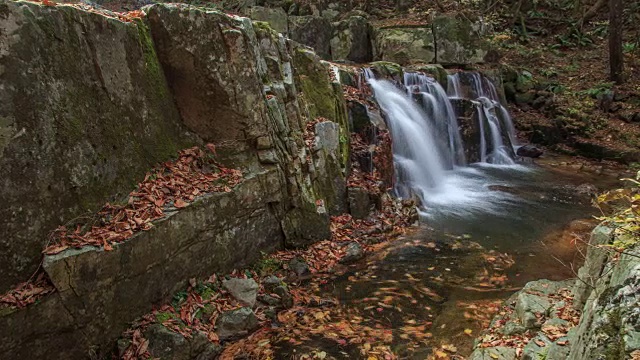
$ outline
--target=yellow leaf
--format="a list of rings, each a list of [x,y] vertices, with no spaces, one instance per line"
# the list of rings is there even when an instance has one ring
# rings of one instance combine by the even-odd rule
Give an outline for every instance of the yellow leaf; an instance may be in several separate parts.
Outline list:
[[[474,332],[473,331],[472,329],[465,329],[464,332],[465,334],[470,335]]]
[[[491,358],[496,359],[497,359],[500,357],[494,353],[491,353],[489,354]]]

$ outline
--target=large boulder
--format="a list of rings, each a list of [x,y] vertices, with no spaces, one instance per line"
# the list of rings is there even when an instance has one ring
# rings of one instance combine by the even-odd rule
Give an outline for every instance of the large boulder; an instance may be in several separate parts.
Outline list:
[[[480,19],[473,21],[466,17],[460,16],[439,16],[434,19],[433,24],[433,29],[437,52],[436,57],[436,62],[445,65],[463,65],[468,64],[483,63],[490,52],[489,44],[483,37],[487,30],[487,25],[483,23]]]
[[[333,35],[332,24],[328,19],[320,16],[309,15],[307,16],[289,16],[289,37],[293,40],[302,44],[311,47],[322,59],[329,60],[332,58],[331,53],[331,39]]]
[[[415,62],[420,63],[436,63],[436,52],[434,35],[431,26],[425,26],[423,27],[394,27],[377,29],[375,37],[376,48],[375,59],[385,61],[394,62],[404,66]]]
[[[123,22],[94,13],[82,11],[70,6],[44,6],[29,2],[2,1],[0,21],[0,101],[0,166],[3,174],[0,183],[0,200],[3,205],[0,227],[0,292],[4,293],[10,286],[25,281],[35,272],[42,257],[42,250],[51,232],[59,226],[79,217],[96,212],[107,202],[119,200],[129,193],[151,167],[176,155],[178,150],[196,144],[196,138],[183,126],[156,54],[149,30],[141,21]]]
[[[268,23],[271,28],[280,33],[284,34],[288,34],[288,16],[284,9],[280,8],[270,8],[258,6],[254,6],[247,9],[246,14],[249,17],[254,20]]]
[[[334,28],[334,33],[330,42],[332,58],[335,60],[347,60],[359,63],[365,63],[373,60],[373,47],[372,28],[368,20],[360,16],[353,16],[345,20],[333,24]]]

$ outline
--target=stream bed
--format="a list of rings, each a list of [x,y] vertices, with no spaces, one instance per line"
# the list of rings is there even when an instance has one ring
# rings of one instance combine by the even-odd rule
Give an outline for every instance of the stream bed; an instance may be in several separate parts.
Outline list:
[[[563,159],[551,156],[537,165],[501,167],[487,166],[466,168],[458,180],[477,184],[480,188],[466,190],[480,192],[468,205],[437,199],[437,204],[425,208],[420,226],[399,240],[379,245],[364,260],[339,270],[326,282],[316,289],[316,294],[337,299],[337,303],[327,307],[321,315],[333,320],[341,319],[353,325],[353,331],[363,331],[363,343],[374,337],[382,338],[400,359],[463,358],[471,353],[475,338],[498,311],[502,302],[529,281],[544,278],[555,280],[572,278],[582,259],[580,249],[596,222],[597,209],[589,203],[593,193],[616,186],[620,174],[579,172],[572,168],[554,166]],[[275,345],[277,359],[317,358],[354,359],[362,358],[358,350],[362,344],[341,343],[333,334],[316,331],[297,342],[283,341]]]

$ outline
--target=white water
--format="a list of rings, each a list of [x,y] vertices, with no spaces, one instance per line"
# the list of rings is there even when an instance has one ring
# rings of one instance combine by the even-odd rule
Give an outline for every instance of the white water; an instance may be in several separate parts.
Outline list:
[[[450,77],[449,95],[453,97],[472,96],[476,93],[484,95],[474,102],[480,111],[482,164],[465,166],[464,147],[459,131],[455,113],[445,90],[434,80],[422,74],[406,73],[404,79],[404,86],[385,80],[376,80],[370,71],[364,74],[374,92],[376,100],[386,117],[393,141],[393,149],[397,180],[396,189],[397,195],[404,198],[415,196],[422,202],[422,216],[451,215],[462,215],[470,212],[499,213],[505,203],[513,200],[513,196],[505,192],[494,192],[489,189],[491,173],[528,169],[515,163],[511,156],[512,152],[503,142],[503,133],[513,131],[513,125],[504,127],[496,111],[503,115],[495,89],[479,81],[465,94],[461,83]],[[516,138],[510,133],[506,139]],[[489,132],[485,134],[485,125]]]
[[[515,164],[513,158],[518,146],[512,119],[505,107],[501,103],[495,85],[485,77],[475,72],[466,72],[448,75],[448,87],[447,94],[452,98],[459,98],[473,100],[479,114],[479,126],[481,135],[480,144],[480,156],[481,162],[487,162],[495,164],[510,165]],[[508,138],[507,144],[503,139],[503,134]],[[485,134],[488,127],[489,134]]]

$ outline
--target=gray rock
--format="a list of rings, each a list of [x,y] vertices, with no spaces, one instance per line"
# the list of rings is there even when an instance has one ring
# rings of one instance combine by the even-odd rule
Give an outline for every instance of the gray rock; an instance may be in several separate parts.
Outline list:
[[[260,162],[264,164],[278,164],[280,161],[276,152],[273,148],[268,150],[264,150],[258,151],[258,157]]]
[[[471,355],[469,356],[468,360],[515,360],[519,358],[516,355],[516,349],[507,347],[490,347],[488,348],[481,348],[475,349]]]
[[[222,349],[219,345],[211,343],[208,339],[206,335],[200,332],[195,332],[191,338],[187,339],[183,335],[174,332],[159,324],[153,324],[145,331],[144,336],[149,342],[148,350],[154,358],[177,360],[210,360],[215,359]]]
[[[286,12],[281,8],[270,8],[259,6],[255,6],[249,8],[245,14],[253,20],[266,22],[276,31],[283,34],[288,34],[288,17]]]
[[[273,296],[267,295],[262,295],[258,297],[258,300],[265,304],[269,305],[270,306],[276,306],[281,304],[281,299]]]
[[[504,324],[505,325],[497,330],[504,335],[509,336],[523,334],[527,329],[521,324],[514,321],[508,321],[508,322]]]
[[[251,279],[231,278],[233,279],[225,280],[223,282],[223,287],[228,290],[231,295],[236,299],[248,306],[252,308],[255,306],[258,291],[259,287],[255,280]]]
[[[461,16],[439,16],[434,19],[433,24],[434,34],[437,44],[437,51],[436,58],[438,63],[446,65],[453,65],[483,63],[489,52],[489,44],[483,37],[487,30],[487,25],[479,18],[473,21],[470,18]]]
[[[532,145],[526,145],[519,147],[516,153],[516,155],[524,157],[535,158],[537,158],[541,156],[544,152],[540,149],[539,148]]]
[[[517,294],[515,309],[517,315],[520,321],[526,329],[532,329],[539,328],[542,324],[541,320],[546,316],[547,312],[552,306],[551,301],[546,297],[541,296],[524,291]]]
[[[345,20],[333,24],[334,28],[333,36],[330,42],[332,57],[335,60],[349,60],[358,63],[365,63],[373,60],[373,39],[372,28],[369,22],[366,18],[359,16],[353,16]]]
[[[273,292],[274,288],[283,284],[283,280],[280,278],[276,276],[272,275],[265,277],[261,282],[267,292]]]
[[[310,274],[310,270],[308,264],[303,260],[299,258],[295,258],[291,259],[288,265],[289,265],[289,269],[294,272],[297,276],[303,276],[308,275]]]
[[[258,327],[258,320],[253,311],[250,308],[244,307],[239,309],[228,311],[221,314],[216,321],[216,332],[220,339],[225,340],[245,336]]]
[[[289,16],[289,37],[293,40],[310,47],[314,49],[318,56],[326,60],[331,60],[331,48],[330,43],[333,31],[331,22],[326,18],[320,16],[309,15],[305,16]]]
[[[350,242],[346,247],[345,256],[339,261],[342,263],[347,264],[355,262],[363,258],[364,256],[364,251],[360,244],[356,242]]]
[[[524,347],[523,352],[522,360],[538,360],[545,357],[549,351],[552,343],[543,333],[538,333],[538,335],[529,341],[529,343]],[[544,344],[544,347],[538,344]]]
[[[415,28],[391,28],[377,29],[375,38],[376,48],[375,58],[379,60],[388,61],[404,65],[414,62],[431,63],[436,62],[435,41],[431,27]]]
[[[338,124],[330,121],[326,121],[315,124],[315,129],[316,138],[315,145],[315,151],[324,150],[328,152],[335,152],[338,148],[340,144],[339,139],[340,128]]]

